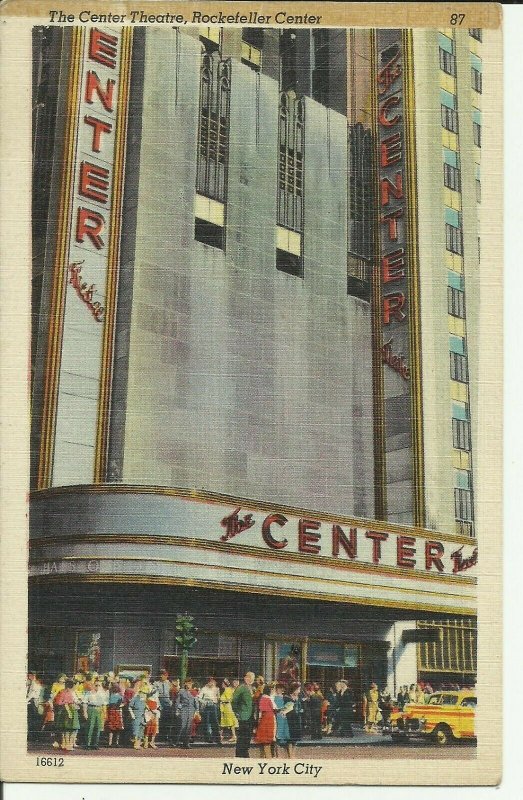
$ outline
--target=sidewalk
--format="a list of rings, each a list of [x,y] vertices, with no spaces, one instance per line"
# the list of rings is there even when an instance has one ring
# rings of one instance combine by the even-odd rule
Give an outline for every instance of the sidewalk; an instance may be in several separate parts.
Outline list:
[[[355,745],[370,745],[381,744],[388,739],[390,742],[390,737],[383,736],[381,731],[377,734],[370,734],[366,732],[361,728],[354,726],[354,737],[347,737],[327,736],[319,740],[312,740],[306,739],[297,742],[297,747],[308,745],[306,746]]]
[[[380,732],[376,734],[370,734],[364,731],[363,726],[353,725],[354,737],[326,736],[321,739],[313,739],[306,738],[297,742],[297,747],[332,747],[365,745],[363,746],[381,745],[390,741],[390,737],[384,736]],[[202,741],[196,741],[191,745],[191,749],[221,751],[227,752],[234,749],[234,744],[225,742],[220,746]],[[133,754],[144,752],[143,750],[135,751],[130,747],[107,748],[102,741],[98,755],[109,752],[122,754],[134,752]],[[29,751],[52,750],[49,742],[30,743]],[[171,745],[158,740],[157,745],[158,750],[172,749]],[[144,751],[152,754],[156,751]]]

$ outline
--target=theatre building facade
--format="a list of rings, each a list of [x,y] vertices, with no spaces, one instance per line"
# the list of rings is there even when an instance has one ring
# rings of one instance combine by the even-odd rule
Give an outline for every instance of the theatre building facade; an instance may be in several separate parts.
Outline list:
[[[408,54],[408,41],[380,43],[345,30],[81,27],[53,27],[34,30],[33,353],[32,490],[30,504],[29,667],[49,676],[63,670],[177,671],[176,615],[190,612],[199,631],[189,665],[194,678],[239,676],[247,669],[271,678],[318,680],[323,686],[345,676],[360,693],[374,680],[394,691],[420,676],[474,682],[477,547],[471,531],[424,523],[415,469],[421,460],[398,415],[422,383],[414,365],[417,352],[382,350],[378,320],[396,323],[394,343],[413,342],[419,313],[413,296],[387,298],[372,271],[379,253],[375,205],[379,180],[388,182],[392,199],[401,200],[397,175],[367,169],[383,144],[376,132],[384,50]],[[390,100],[381,116],[388,124],[398,110],[408,117],[408,100]],[[373,65],[372,92],[358,72],[358,58]],[[411,194],[390,219],[413,215]],[[403,271],[397,255],[389,260],[389,276]],[[451,645],[452,659],[438,667],[438,654]],[[405,304],[412,337],[398,323]]]

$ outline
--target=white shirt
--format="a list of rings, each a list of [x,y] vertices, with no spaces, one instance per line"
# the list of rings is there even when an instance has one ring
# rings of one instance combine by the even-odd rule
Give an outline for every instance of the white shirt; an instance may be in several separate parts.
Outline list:
[[[41,695],[42,686],[37,680],[32,680],[27,690],[27,703],[33,701],[37,704],[39,700]]]
[[[218,686],[210,686],[206,685],[199,691],[198,698],[205,703],[219,703],[220,693]]]
[[[84,705],[98,706],[99,707],[106,705],[108,701],[108,696],[106,691],[102,687],[96,691],[94,689],[83,694],[82,701]]]

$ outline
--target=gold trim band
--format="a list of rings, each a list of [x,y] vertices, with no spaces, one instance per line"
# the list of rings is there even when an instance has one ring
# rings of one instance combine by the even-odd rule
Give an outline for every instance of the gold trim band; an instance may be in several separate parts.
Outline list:
[[[372,271],[371,284],[372,293],[371,308],[372,342],[373,406],[374,454],[375,480],[375,512],[378,519],[385,520],[387,515],[387,498],[385,414],[384,407],[384,378],[381,352],[383,341],[381,318],[382,312],[381,258],[382,254],[380,219],[379,212],[375,213],[374,230],[376,262]],[[375,188],[375,205],[378,209],[379,169],[378,165],[377,144],[379,140],[378,121],[378,90],[376,81],[377,71],[377,39],[375,30],[370,30],[370,49],[371,59],[370,66],[372,87],[371,94],[371,110],[373,139],[375,143],[372,168]]]
[[[122,205],[125,170],[125,151],[127,132],[132,40],[132,30],[128,27],[123,27],[121,33],[120,78],[119,82],[117,123],[113,164],[113,183],[111,207],[110,237],[108,247],[104,328],[100,374],[100,388],[95,450],[94,483],[101,482],[106,479],[109,432],[109,420],[112,390],[114,345],[115,341],[117,295],[119,276],[120,241],[122,226]]]
[[[184,567],[195,567],[216,570],[222,570],[226,569],[232,572],[236,572],[280,579],[284,578],[324,584],[330,584],[347,587],[349,582],[330,578],[319,578],[314,576],[282,574],[264,570],[245,567],[228,566],[160,557],[132,556],[121,556],[117,555],[105,556],[94,555],[90,558],[83,556],[60,556],[56,561],[73,562],[92,560],[101,561],[148,562],[155,562],[178,565]],[[353,589],[358,588],[408,593],[413,594],[434,595],[441,598],[452,597],[464,599],[462,593],[446,593],[421,589],[388,586],[376,583],[353,583]],[[45,558],[32,561],[32,565],[47,563],[53,559]],[[266,586],[268,592],[272,587]]]
[[[406,146],[406,174],[408,190],[407,217],[407,243],[409,258],[408,283],[409,289],[409,341],[410,357],[412,440],[414,521],[416,525],[423,526],[425,522],[425,485],[423,419],[422,402],[422,366],[419,293],[420,291],[418,225],[418,213],[416,167],[415,92],[414,88],[413,35],[411,28],[403,31],[404,93],[404,103]]]
[[[30,549],[38,549],[49,545],[82,543],[91,544],[139,544],[179,546],[224,552],[241,556],[254,556],[267,559],[311,564],[318,566],[336,567],[343,570],[364,572],[371,574],[386,575],[411,580],[426,580],[459,585],[476,585],[478,579],[447,574],[407,572],[401,568],[392,566],[376,566],[371,564],[337,559],[327,556],[313,556],[300,553],[286,553],[258,547],[227,542],[203,540],[178,536],[165,536],[152,534],[106,535],[99,536],[94,534],[73,537],[44,537],[30,541]]]
[[[64,139],[63,160],[61,175],[61,191],[57,221],[57,238],[50,298],[50,312],[45,374],[44,380],[41,436],[37,484],[38,488],[48,487],[52,479],[52,468],[54,452],[54,441],[61,357],[61,343],[63,331],[66,292],[65,275],[70,237],[71,205],[73,196],[74,154],[77,138],[79,98],[79,90],[81,78],[80,70],[85,33],[84,29],[73,27],[71,35],[71,48],[66,108],[66,127]]]

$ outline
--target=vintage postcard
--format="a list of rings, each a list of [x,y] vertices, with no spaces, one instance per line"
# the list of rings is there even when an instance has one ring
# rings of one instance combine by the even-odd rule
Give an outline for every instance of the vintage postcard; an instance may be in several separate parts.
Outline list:
[[[501,775],[501,636],[502,88],[501,9],[496,3],[432,4],[269,2],[14,2],[2,5],[2,346],[3,498],[2,509],[3,651],[1,776],[9,781],[291,784],[497,784]]]

